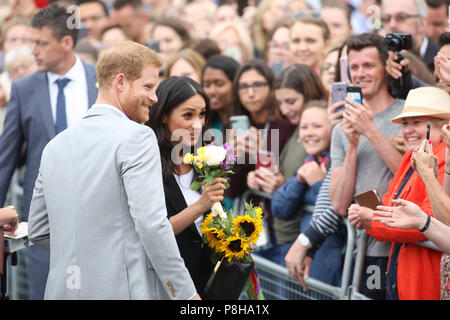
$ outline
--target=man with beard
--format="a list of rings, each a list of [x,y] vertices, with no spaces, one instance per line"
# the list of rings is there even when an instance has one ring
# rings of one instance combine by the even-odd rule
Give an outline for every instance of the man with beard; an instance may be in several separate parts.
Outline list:
[[[155,52],[140,44],[127,40],[105,51],[97,64],[99,87],[98,99],[83,119],[54,138],[44,149],[30,209],[29,236],[32,242],[49,250],[51,260],[45,295],[46,299],[184,299],[198,298],[194,285],[180,255],[172,228],[167,218],[158,145],[154,131],[140,124],[149,120],[149,109],[157,100],[156,89],[161,61]]]
[[[67,13],[65,8],[51,5],[38,12],[31,21],[32,52],[38,66],[38,71],[12,83],[11,96],[7,108],[3,131],[0,137],[0,208],[4,203],[10,182],[16,167],[20,164],[22,151],[26,148],[25,163],[25,172],[23,182],[23,212],[20,219],[27,220],[34,185],[38,172],[42,151],[47,143],[63,130],[81,119],[95,100],[97,95],[95,67],[84,63],[74,52],[78,36],[78,29],[69,27],[73,17]],[[49,258],[48,252],[36,246],[27,247],[27,261],[30,292],[30,299],[43,299],[48,270]]]

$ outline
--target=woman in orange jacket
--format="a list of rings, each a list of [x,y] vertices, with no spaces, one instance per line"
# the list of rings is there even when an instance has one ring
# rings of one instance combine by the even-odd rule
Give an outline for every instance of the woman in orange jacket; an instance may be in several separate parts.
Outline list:
[[[446,120],[450,119],[450,96],[442,90],[432,87],[423,87],[410,91],[401,114],[394,118],[393,122],[401,123],[403,127],[401,132],[405,141],[407,151],[397,172],[389,185],[388,190],[383,198],[383,204],[391,207],[393,199],[402,199],[410,201],[418,205],[428,215],[433,216],[432,206],[424,183],[411,166],[411,155],[427,137],[427,123],[430,122],[430,135],[428,141],[433,147],[433,152],[436,156],[438,161],[438,176],[442,186],[444,177],[446,144],[443,140],[440,129]],[[387,278],[387,291],[388,299],[399,299],[403,300],[418,299],[439,299],[440,293],[440,260],[443,253],[414,244],[415,242],[427,240],[421,231],[391,228],[379,222],[373,220],[371,209],[354,204],[348,210],[350,223],[358,228],[363,228],[378,241],[391,241],[392,245],[389,260]]]

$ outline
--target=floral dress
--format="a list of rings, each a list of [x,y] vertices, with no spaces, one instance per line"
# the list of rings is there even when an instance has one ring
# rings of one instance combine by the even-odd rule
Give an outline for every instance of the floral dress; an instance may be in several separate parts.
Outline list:
[[[443,254],[441,260],[441,288],[440,299],[443,300],[450,300],[450,256],[446,254]]]

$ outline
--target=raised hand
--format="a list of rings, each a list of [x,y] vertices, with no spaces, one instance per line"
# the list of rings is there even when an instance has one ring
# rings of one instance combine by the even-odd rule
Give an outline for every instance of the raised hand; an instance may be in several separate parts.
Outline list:
[[[425,138],[421,144],[413,153],[411,157],[411,165],[413,169],[417,171],[422,180],[423,180],[432,176],[438,177],[438,160],[436,156],[435,157],[432,150],[432,146]]]
[[[400,63],[396,62],[396,60],[398,57],[396,53],[391,51],[389,51],[389,56],[386,62],[386,66],[385,68],[388,74],[394,78],[395,79],[399,79],[402,75],[402,69],[403,67],[406,73],[409,70],[410,66],[409,60],[405,58],[400,61]]]
[[[349,207],[348,212],[348,217],[350,224],[358,229],[370,229],[371,226],[372,214],[373,211],[369,208],[361,206],[357,204],[353,204]]]
[[[373,129],[374,131],[375,125],[373,119],[373,115],[370,107],[364,99],[362,105],[349,98],[346,98],[346,109],[344,113],[344,118],[350,122],[352,128],[359,134],[367,136]]]
[[[387,226],[395,228],[410,229],[421,229],[425,225],[427,218],[427,214],[422,211],[419,206],[409,201],[401,199],[395,199],[392,201],[394,206],[391,207],[387,206],[377,206],[377,211],[374,211],[374,215],[373,220],[383,223]]]
[[[325,177],[327,173],[327,168],[325,162],[320,165],[315,161],[311,161],[304,164],[298,169],[297,174],[297,179],[299,182],[302,181],[310,186],[311,186],[317,182],[323,180]]]

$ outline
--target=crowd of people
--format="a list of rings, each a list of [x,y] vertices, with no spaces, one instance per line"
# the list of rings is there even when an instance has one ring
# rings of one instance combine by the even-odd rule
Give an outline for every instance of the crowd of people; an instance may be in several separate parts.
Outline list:
[[[116,299],[205,298],[204,288],[214,267],[210,261],[211,251],[203,242],[200,228],[204,217],[218,201],[231,210],[248,190],[259,192],[251,199],[264,209],[264,240],[256,244],[255,253],[281,265],[306,289],[305,279],[310,277],[340,287],[346,241],[347,217],[360,237],[365,231],[369,234],[359,292],[372,299],[450,299],[450,50],[449,7],[448,0],[175,0],[91,0],[29,1],[0,5],[0,208],[4,205],[14,171],[19,173],[24,205],[18,219],[29,222],[29,236],[34,244],[26,249],[29,299]],[[228,181],[219,177],[195,192],[188,187],[198,177],[190,164],[183,163],[179,143],[193,149],[207,143],[232,143],[239,158]],[[380,196],[380,206],[369,208],[355,202],[354,195],[375,189]],[[0,224],[11,230],[17,227],[17,213],[12,207],[0,209]],[[337,97],[336,84],[360,87],[362,100]],[[80,284],[67,288],[67,267],[75,265],[83,271]],[[246,116],[248,126],[244,129],[235,127],[233,116]],[[443,251],[432,250],[416,243],[429,238]],[[377,287],[371,284],[374,266],[379,269]]]

